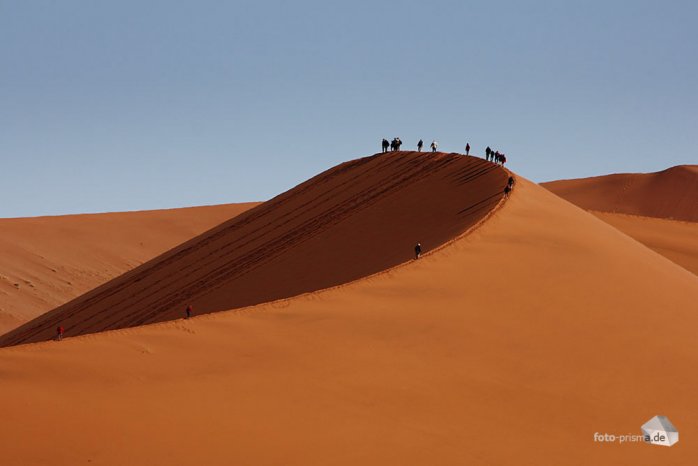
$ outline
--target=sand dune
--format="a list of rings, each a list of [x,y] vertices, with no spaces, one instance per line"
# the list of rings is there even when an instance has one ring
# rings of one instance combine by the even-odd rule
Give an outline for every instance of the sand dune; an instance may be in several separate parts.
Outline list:
[[[6,219],[0,219],[0,325],[1,334],[88,291],[183,242],[256,205],[255,203],[137,212]]]
[[[698,276],[698,223],[676,221],[657,218],[634,216],[601,212],[591,212],[596,216],[623,232],[690,271]]]
[[[698,222],[698,164],[673,167],[657,173],[639,174],[616,174],[589,178],[554,181],[541,185],[563,198],[587,210],[617,213]]]
[[[698,403],[696,399],[698,344],[693,331],[697,323],[698,278],[610,226],[531,183],[520,179],[511,198],[476,230],[419,261],[343,286],[238,311],[214,313],[187,321],[182,320],[0,350],[0,412],[0,449],[6,464],[142,464],[368,465],[483,464],[510,465],[693,465],[698,455]],[[634,444],[596,444],[593,433],[639,433],[640,425],[656,414],[666,414],[680,430],[682,442],[671,448]]]
[[[589,210],[600,218],[659,253],[697,274],[698,268],[698,204],[698,166],[677,166],[657,173],[643,174],[620,174],[589,178],[551,182],[541,184],[556,194],[585,209]]]
[[[508,175],[502,168],[478,158],[439,153],[395,152],[360,159],[340,165],[178,247],[123,276],[26,324],[0,339],[2,345],[52,339],[57,325],[63,325],[70,336],[179,318],[189,302],[199,314],[256,304],[342,284],[386,269],[411,259],[417,240],[429,251],[460,234],[483,218],[501,200]]]

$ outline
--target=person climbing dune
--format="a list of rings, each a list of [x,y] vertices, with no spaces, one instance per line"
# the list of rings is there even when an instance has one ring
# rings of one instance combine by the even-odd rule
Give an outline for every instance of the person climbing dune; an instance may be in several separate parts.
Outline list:
[[[383,138],[382,143],[382,152],[384,153],[388,152],[388,149],[390,144],[387,139]]]
[[[430,146],[432,150],[432,152],[436,152],[438,145],[437,141],[433,140]]]
[[[515,181],[513,176],[509,176],[507,183],[504,189],[504,192],[505,198],[508,198],[510,194],[513,189],[513,186]]]
[[[64,328],[63,326],[59,326],[56,330],[56,337],[57,341],[61,341],[63,338],[64,332]]]
[[[422,252],[421,243],[418,242],[415,246],[414,251],[415,249],[415,260],[420,258]]]
[[[186,314],[186,319],[190,319],[192,315],[193,310],[192,305],[188,305],[186,308],[185,312]]]
[[[466,143],[465,149],[466,153],[466,155],[469,155],[470,147],[469,143]]]
[[[423,141],[424,140],[420,139],[417,144],[418,153],[419,152],[421,152],[423,147]]]

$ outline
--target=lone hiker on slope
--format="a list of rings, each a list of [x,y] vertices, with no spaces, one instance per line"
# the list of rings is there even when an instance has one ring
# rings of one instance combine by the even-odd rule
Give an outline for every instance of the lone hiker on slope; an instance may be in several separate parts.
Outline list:
[[[57,341],[61,341],[63,337],[64,332],[64,328],[63,326],[59,326],[56,330],[56,337]]]
[[[470,147],[469,143],[466,143],[465,149],[466,151],[466,155],[469,155]]]
[[[190,319],[192,315],[193,310],[192,305],[188,305],[186,308],[185,312],[186,314],[186,319]]]
[[[418,242],[415,246],[414,251],[415,249],[415,260],[420,258],[421,256],[422,249],[421,247],[421,243]]]
[[[423,141],[424,140],[420,139],[417,144],[418,153],[419,152],[421,152],[423,147]]]

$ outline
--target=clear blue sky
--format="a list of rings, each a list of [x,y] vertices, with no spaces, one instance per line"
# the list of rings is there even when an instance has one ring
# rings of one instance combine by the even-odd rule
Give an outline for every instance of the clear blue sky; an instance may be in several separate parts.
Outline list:
[[[692,1],[345,1],[141,1],[0,0],[0,217],[147,209],[268,199],[338,162],[378,152],[380,138],[400,136],[411,149],[419,138],[439,141],[442,150],[462,151],[467,140],[479,154],[487,144],[506,152],[513,170],[536,181],[619,172],[653,171],[698,160],[698,2]]]

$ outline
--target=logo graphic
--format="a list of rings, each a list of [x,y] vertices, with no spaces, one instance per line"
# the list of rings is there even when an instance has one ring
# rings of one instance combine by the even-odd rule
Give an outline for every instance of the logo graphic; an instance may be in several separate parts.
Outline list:
[[[679,434],[677,430],[667,417],[658,415],[643,424],[641,428],[646,442],[654,445],[671,446],[679,441]]]

